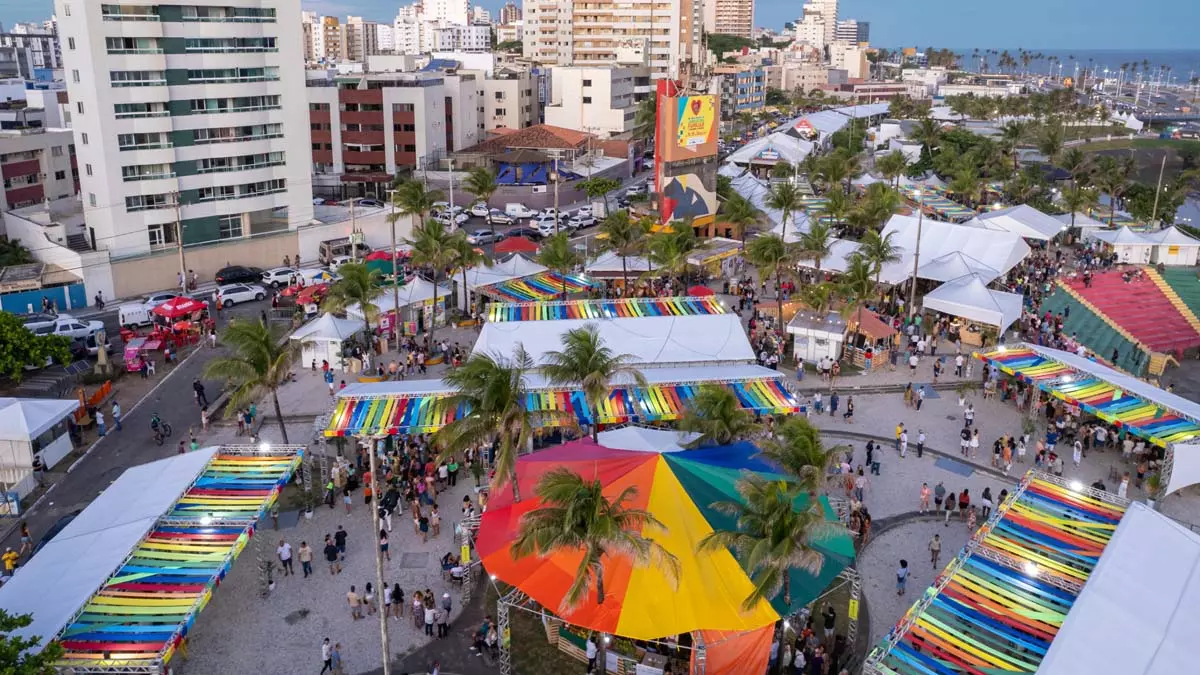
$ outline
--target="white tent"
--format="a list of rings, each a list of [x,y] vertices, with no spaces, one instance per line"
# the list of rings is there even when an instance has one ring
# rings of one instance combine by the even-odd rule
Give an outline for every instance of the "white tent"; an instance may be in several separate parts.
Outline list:
[[[1197,264],[1197,258],[1200,251],[1200,241],[1185,234],[1173,225],[1158,232],[1148,234],[1146,238],[1156,242],[1152,255],[1153,262],[1176,266],[1193,266]]]
[[[1054,218],[1028,205],[1022,204],[981,214],[965,224],[975,225],[989,229],[1011,232],[1025,238],[1041,240],[1050,240],[1067,229],[1065,225]]]
[[[846,106],[832,109],[832,111],[845,115],[851,118],[864,118],[887,114],[890,109],[890,102],[879,102],[860,105]]]
[[[158,521],[200,475],[218,449],[213,446],[127,469],[67,526],[16,572],[15,576],[0,588],[0,606],[12,614],[33,614],[32,624],[13,632],[18,637],[39,637],[43,646],[66,626]]]
[[[1000,334],[1020,318],[1023,304],[1023,295],[988,289],[982,279],[976,275],[968,275],[945,283],[924,296],[922,303],[924,308],[938,311],[997,327]]]
[[[829,255],[821,260],[821,271],[844,272],[848,269],[850,257],[860,249],[859,244],[853,241],[833,237],[830,241],[830,250]],[[798,260],[796,266],[815,269],[816,261],[810,258]],[[799,240],[799,236],[787,238],[789,242]]]
[[[1177,675],[1196,672],[1196,653],[1200,622],[1200,536],[1139,502],[1131,502],[1083,589],[1072,606],[1038,668],[1037,675],[1076,675],[1082,673],[1119,673],[1123,675]]]
[[[1105,243],[1112,247],[1117,256],[1118,261],[1125,263],[1142,264],[1148,264],[1151,260],[1153,248],[1158,244],[1147,236],[1132,230],[1128,226],[1124,226],[1115,230],[1087,230],[1086,235],[1090,238],[1095,239]]]
[[[598,432],[598,441],[601,446],[612,449],[663,453],[684,450],[686,445],[701,437],[699,433],[631,426],[627,426],[621,428]]]
[[[1081,229],[1090,228],[1104,228],[1108,227],[1106,223],[1095,219],[1088,215],[1080,212],[1075,212],[1074,217],[1074,226]],[[1051,217],[1070,227],[1072,218],[1072,213],[1070,213],[1056,215]]]
[[[1030,247],[1020,236],[1007,232],[995,231],[921,218],[920,260],[937,260],[951,253],[960,252],[966,261],[977,261],[986,268],[971,271],[985,277],[995,272],[1004,275],[1030,253]],[[892,284],[911,278],[917,237],[918,218],[913,216],[893,215],[881,232],[885,237],[892,233],[892,243],[899,251],[901,261],[883,266],[881,282]]]
[[[856,177],[851,180],[851,184],[858,187],[866,187],[872,184],[882,182],[887,182],[882,178],[877,178],[869,173],[865,173],[860,176]]]
[[[536,363],[544,363],[546,352],[562,350],[562,336],[570,330],[592,324],[598,327],[602,341],[616,352],[632,355],[631,362],[639,365],[718,364],[755,363],[756,357],[738,316],[731,314],[627,318],[600,320],[523,321],[519,322],[485,323],[473,351],[511,358],[520,344]]]
[[[770,197],[770,187],[766,182],[758,179],[748,172],[732,180],[732,187],[735,193],[739,194],[746,198],[751,204],[765,215],[769,221],[777,227],[782,223],[783,213],[766,205]],[[807,231],[808,227],[808,216],[802,211],[798,210],[790,215],[788,225],[789,235],[788,242],[794,241],[791,237],[796,230]]]
[[[445,306],[440,300],[450,296],[451,290],[449,286],[439,284],[436,289],[436,296],[439,301],[434,301],[435,293],[434,284],[419,276],[415,276],[398,290],[399,321],[417,323],[420,331],[444,324],[445,318]],[[397,301],[390,290],[374,300],[380,314],[385,315],[397,309]],[[362,319],[361,308],[356,304],[349,307],[346,312],[348,317]]]
[[[621,255],[614,251],[608,251],[601,254],[586,266],[585,271],[589,275],[601,278],[619,278],[626,272],[633,278],[651,270],[651,264],[645,257],[637,256],[629,256],[624,258],[624,268]]]
[[[47,468],[53,467],[73,449],[65,420],[81,406],[77,399],[33,399],[0,397],[0,481],[7,491],[15,492],[20,499],[37,487],[32,471],[33,457],[39,455]],[[38,448],[35,453],[34,446],[36,440]]]
[[[822,142],[826,141],[828,137],[850,124],[850,117],[833,110],[823,110],[799,116],[788,123],[785,127],[789,132],[805,122],[817,132]]]
[[[978,275],[983,282],[989,283],[1000,276],[1000,272],[982,262],[959,251],[954,251],[936,258],[931,259],[927,262],[921,262],[917,273],[920,278],[939,281],[948,281],[972,274]]]
[[[777,132],[767,136],[753,140],[732,153],[725,159],[726,163],[744,165],[753,163],[764,164],[772,164],[779,161],[786,161],[792,164],[797,164],[813,151],[814,144],[810,142],[783,132]]]
[[[342,359],[342,345],[343,341],[364,330],[364,324],[361,320],[343,319],[337,318],[327,312],[320,317],[300,327],[289,338],[298,341],[301,347],[300,366],[327,360],[332,367],[341,367],[344,373],[346,366]]]
[[[547,270],[547,268],[517,253],[504,261],[495,263],[491,265],[481,265],[474,267],[467,271],[466,286],[471,290],[496,284],[515,279],[538,274]]]

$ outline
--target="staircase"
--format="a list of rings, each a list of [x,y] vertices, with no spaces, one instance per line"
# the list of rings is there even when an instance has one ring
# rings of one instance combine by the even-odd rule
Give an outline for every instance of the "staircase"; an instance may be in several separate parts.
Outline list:
[[[1186,351],[1200,347],[1200,328],[1188,318],[1193,316],[1192,312],[1181,312],[1180,307],[1186,308],[1184,303],[1176,304],[1148,275],[1127,280],[1117,270],[1094,274],[1090,286],[1085,286],[1081,280],[1063,281],[1059,286],[1069,289],[1121,331],[1152,351],[1172,353],[1178,358]]]
[[[72,250],[78,252],[91,252],[92,248],[89,240],[85,234],[73,234],[67,236],[67,247]]]
[[[1118,325],[1113,322],[1088,301],[1072,289],[1060,283],[1055,293],[1043,301],[1041,308],[1054,314],[1065,314],[1064,331],[1065,335],[1075,335],[1076,339],[1107,362],[1115,349],[1119,352],[1118,362],[1111,365],[1140,376],[1147,368],[1148,355],[1153,356],[1151,350]]]
[[[1181,297],[1170,283],[1152,267],[1146,267],[1144,270],[1149,279],[1161,290],[1163,294],[1196,331],[1200,334],[1200,322],[1192,308]],[[1194,274],[1189,269],[1186,274],[1191,280],[1192,285],[1200,286]]]

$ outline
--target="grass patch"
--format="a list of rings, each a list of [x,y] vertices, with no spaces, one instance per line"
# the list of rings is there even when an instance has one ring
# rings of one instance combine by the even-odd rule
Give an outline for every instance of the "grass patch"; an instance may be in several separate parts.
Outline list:
[[[1064,141],[1069,141],[1096,137],[1110,134],[1115,135],[1120,135],[1129,133],[1127,129],[1123,126],[1068,126],[1063,128],[1063,135]]]

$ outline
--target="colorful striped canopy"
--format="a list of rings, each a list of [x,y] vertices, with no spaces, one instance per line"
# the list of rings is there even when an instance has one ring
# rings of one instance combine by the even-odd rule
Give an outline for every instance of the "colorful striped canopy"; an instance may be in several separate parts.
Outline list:
[[[727,310],[720,301],[711,297],[630,298],[610,300],[590,299],[555,302],[543,302],[512,304],[493,303],[489,306],[488,321],[501,322],[646,317],[726,314]]]
[[[699,554],[698,543],[714,529],[735,529],[735,518],[712,509],[713,502],[740,500],[734,484],[746,469],[771,478],[783,478],[755,456],[757,450],[749,444],[667,454],[607,449],[585,439],[522,457],[516,469],[523,501],[514,505],[509,484],[493,491],[488,510],[483,514],[475,547],[487,572],[518,588],[571,624],[637,639],[653,639],[701,629],[743,631],[772,624],[788,612],[779,596],[743,612],[741,605],[752,589],[752,582],[730,550]],[[552,469],[564,467],[602,482],[606,496],[614,497],[631,485],[638,489],[628,506],[650,511],[666,528],[642,532],[676,556],[681,568],[676,590],[658,566],[634,566],[623,556],[604,559],[606,601],[598,606],[594,589],[576,610],[559,612],[561,601],[577,570],[579,553],[558,553],[542,558],[531,556],[514,560],[509,549],[519,530],[521,516],[539,506],[534,489],[540,477]],[[849,533],[836,535],[815,545],[826,557],[819,576],[793,569],[791,576],[792,610],[815,599],[855,556]],[[837,520],[825,497],[820,498],[827,519]]]
[[[978,358],[996,365],[1001,371],[1037,385],[1041,389],[1070,404],[1080,406],[1082,410],[1164,448],[1167,444],[1200,436],[1200,425],[1158,405],[1129,394],[1102,379],[1079,373],[1062,363],[1027,348],[1017,348],[974,355]]]
[[[560,296],[564,291],[564,277],[556,271],[545,271],[532,276],[509,280],[490,286],[477,289],[482,293],[506,302],[530,302],[551,299]],[[570,294],[584,292],[597,285],[589,278],[582,275],[567,275],[565,279],[565,293]]]
[[[868,659],[864,672],[891,675],[936,675],[1010,673],[1034,674],[1050,645],[1117,527],[1128,502],[1103,493],[1072,489],[1051,476],[1030,472],[1016,491],[964,549]]]
[[[645,387],[615,387],[596,412],[590,409],[582,391],[557,389],[534,391],[527,394],[526,407],[530,412],[560,412],[568,414],[547,419],[548,426],[561,425],[573,418],[580,424],[670,421],[678,419],[703,385],[693,384],[652,384]],[[340,399],[325,433],[329,437],[434,432],[467,414],[465,407],[448,405],[448,394],[432,393],[428,395],[390,396]],[[744,409],[763,414],[785,414],[799,412],[798,403],[777,379],[752,379],[721,384],[732,389]]]
[[[918,195],[915,189],[910,187],[905,187],[900,190],[908,200],[952,222],[959,222],[967,220],[976,216],[977,212],[944,196],[943,191],[929,187],[930,192],[923,195]]]
[[[158,665],[167,663],[222,579],[253,534],[255,522],[276,502],[280,491],[300,462],[300,454],[268,455],[216,454],[200,477],[86,605],[59,637],[65,652],[57,666],[68,668],[145,668],[158,672]]]

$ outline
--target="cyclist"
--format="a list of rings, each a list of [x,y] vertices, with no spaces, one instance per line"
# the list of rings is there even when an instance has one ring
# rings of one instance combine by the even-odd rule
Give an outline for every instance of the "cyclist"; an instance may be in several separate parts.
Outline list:
[[[150,424],[155,440],[161,444],[161,439],[165,438],[165,428],[164,430],[165,423],[162,422],[157,412],[154,412],[150,421]]]

